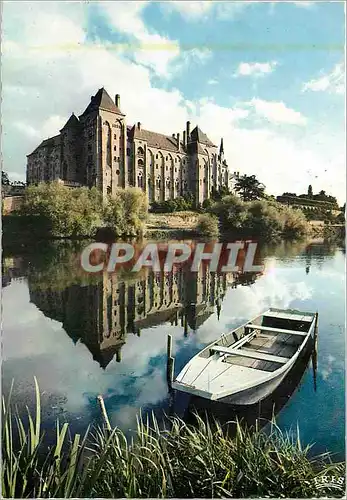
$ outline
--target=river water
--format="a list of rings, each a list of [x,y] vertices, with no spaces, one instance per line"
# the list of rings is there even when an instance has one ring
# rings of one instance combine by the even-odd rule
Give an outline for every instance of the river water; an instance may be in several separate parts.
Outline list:
[[[167,335],[172,334],[176,375],[195,353],[215,338],[272,307],[319,311],[319,330],[316,362],[308,361],[299,375],[294,373],[283,390],[280,404],[275,394],[273,404],[278,403],[276,422],[282,429],[295,432],[298,424],[303,444],[314,443],[313,453],[332,451],[336,460],[344,460],[345,398],[344,378],[345,374],[345,282],[344,273],[345,251],[342,245],[315,240],[309,243],[285,244],[260,249],[259,258],[265,267],[264,273],[211,273],[206,267],[193,274],[183,267],[170,274],[154,274],[148,271],[137,274],[121,271],[111,275],[87,276],[78,265],[82,245],[66,242],[37,245],[36,249],[25,246],[5,249],[3,255],[3,348],[2,381],[5,395],[14,379],[14,399],[23,413],[26,405],[33,407],[34,375],[38,380],[42,397],[43,425],[48,429],[52,428],[54,420],[69,421],[73,430],[83,432],[90,422],[101,422],[96,396],[102,393],[111,422],[127,432],[136,427],[136,414],[154,411],[156,415],[173,412],[172,399],[168,394],[166,379],[166,351]],[[185,415],[184,401],[177,406]]]

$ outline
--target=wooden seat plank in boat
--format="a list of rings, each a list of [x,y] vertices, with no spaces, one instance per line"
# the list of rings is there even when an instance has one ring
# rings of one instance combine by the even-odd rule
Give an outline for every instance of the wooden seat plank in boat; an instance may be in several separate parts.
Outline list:
[[[259,352],[260,351],[255,351],[249,350],[245,348],[239,348],[235,349],[224,347],[219,346],[215,346],[210,350],[224,354],[227,354],[251,358],[261,360],[274,362],[282,364],[285,364],[290,358],[281,357]]]
[[[288,312],[288,313],[280,311],[268,311],[264,316],[264,317],[268,317],[280,319],[289,319],[297,321],[312,322],[312,316],[306,315],[303,313],[298,313]]]
[[[254,324],[247,324],[245,328],[251,328],[256,329],[261,331],[265,331],[282,334],[296,335],[303,336],[303,337],[307,336],[307,332],[302,332],[291,330],[284,329],[280,328],[268,327],[263,326]]]

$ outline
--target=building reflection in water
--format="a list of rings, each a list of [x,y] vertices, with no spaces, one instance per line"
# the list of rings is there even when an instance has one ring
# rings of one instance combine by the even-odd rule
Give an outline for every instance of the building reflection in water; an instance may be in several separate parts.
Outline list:
[[[165,323],[181,326],[185,336],[191,330],[196,331],[214,312],[219,316],[227,288],[254,283],[260,273],[211,273],[206,265],[201,267],[198,273],[193,273],[186,267],[180,267],[170,273],[154,273],[148,270],[145,274],[124,277],[116,273],[112,274],[104,273],[98,283],[84,285],[74,284],[58,290],[51,287],[43,289],[33,285],[29,277],[30,300],[48,317],[61,322],[65,331],[76,344],[79,340],[86,345],[93,357],[105,369],[113,358],[120,363],[122,348],[129,334],[140,336],[142,330]]]

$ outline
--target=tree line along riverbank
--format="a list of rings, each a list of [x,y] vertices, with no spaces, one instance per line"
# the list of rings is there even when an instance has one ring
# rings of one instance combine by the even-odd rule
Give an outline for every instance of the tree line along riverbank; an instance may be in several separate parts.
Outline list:
[[[291,240],[303,238],[311,234],[313,229],[300,209],[283,205],[268,197],[257,200],[243,201],[233,194],[225,194],[214,200],[207,200],[203,207],[196,210],[186,210],[190,200],[176,199],[175,212],[161,213],[150,213],[146,195],[140,189],[134,188],[119,189],[115,195],[103,199],[101,193],[95,188],[82,188],[70,189],[58,183],[43,183],[36,186],[30,186],[25,191],[21,205],[16,212],[3,217],[3,235],[5,240],[41,238],[98,238],[106,235],[116,237],[141,237],[147,232],[165,235],[169,232],[187,234],[209,238],[216,238],[220,236],[237,237],[252,237],[268,241],[275,241],[281,238]]]

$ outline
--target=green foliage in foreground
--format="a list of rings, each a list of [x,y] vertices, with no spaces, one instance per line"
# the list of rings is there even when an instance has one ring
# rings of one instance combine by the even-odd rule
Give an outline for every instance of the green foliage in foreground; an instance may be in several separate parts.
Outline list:
[[[203,237],[212,238],[218,238],[219,234],[219,222],[217,217],[213,215],[207,214],[203,214],[199,216],[196,228],[197,233]]]
[[[51,183],[42,183],[36,186],[30,186],[26,189],[20,215],[36,218],[39,225],[44,227],[44,231],[54,237],[75,237],[79,236],[88,237],[94,236],[98,228],[107,226],[114,230],[117,235],[136,235],[142,233],[147,215],[148,209],[145,193],[136,188],[119,189],[114,196],[109,196],[104,200],[100,191],[94,187],[90,189],[85,187],[71,189],[57,182]]]
[[[227,195],[207,209],[219,217],[222,233],[228,233],[233,232],[246,237],[256,237],[265,241],[271,241],[281,238],[291,240],[299,239],[305,237],[310,231],[309,225],[303,213],[298,209],[294,209],[271,200],[257,200],[248,202],[244,202],[234,195]]]
[[[154,416],[151,424],[140,417],[135,438],[129,441],[119,429],[112,429],[105,414],[106,429],[98,428],[86,433],[84,437],[69,434],[68,424],[56,424],[56,441],[47,451],[44,443],[40,417],[41,411],[38,385],[36,380],[36,416],[28,415],[28,424],[13,412],[10,395],[6,404],[3,400],[2,437],[2,494],[7,498],[67,497],[100,498],[162,498],[281,497],[307,498],[330,495],[336,497],[339,492],[327,488],[320,490],[315,487],[314,477],[326,475],[339,477],[344,475],[344,464],[332,464],[327,454],[310,460],[308,456],[308,448],[302,448],[299,438],[295,440],[285,435],[273,423],[268,435],[256,429],[253,433],[236,422],[236,435],[231,439],[226,432],[216,421],[212,426],[197,417],[197,424],[192,428],[176,417],[170,420],[170,430],[161,430]]]

